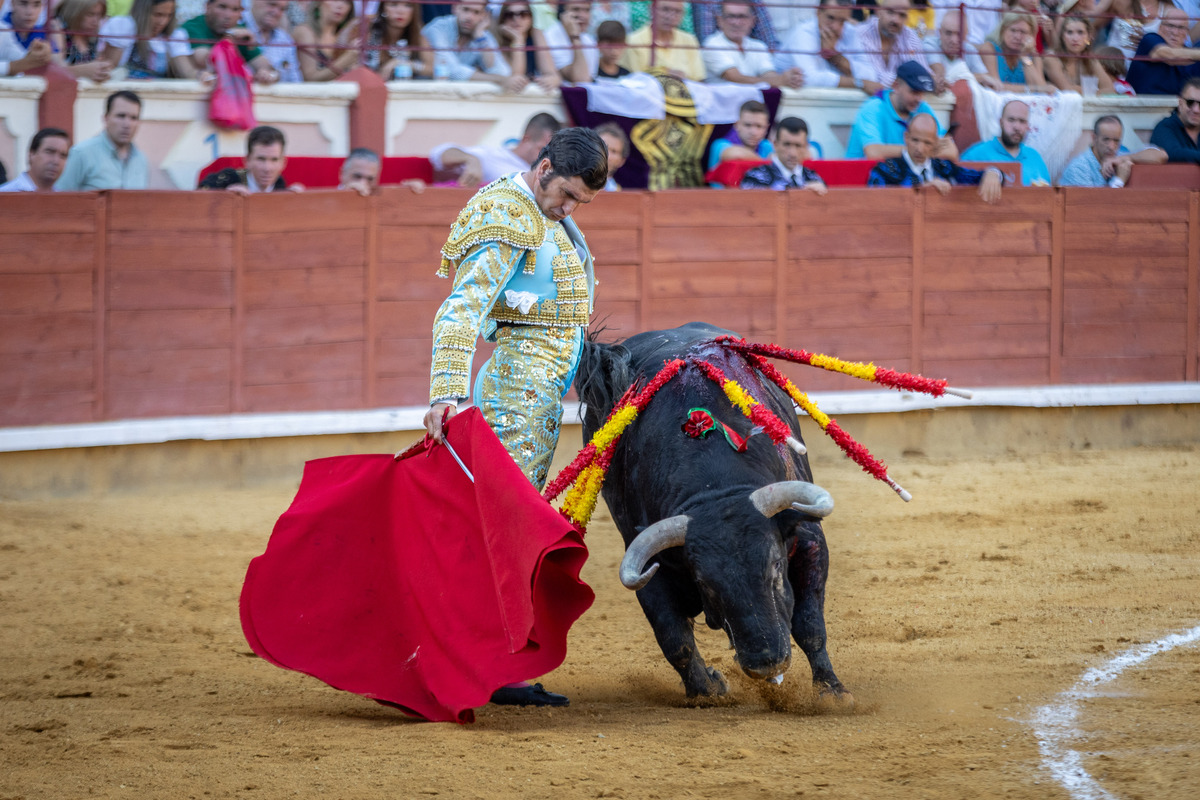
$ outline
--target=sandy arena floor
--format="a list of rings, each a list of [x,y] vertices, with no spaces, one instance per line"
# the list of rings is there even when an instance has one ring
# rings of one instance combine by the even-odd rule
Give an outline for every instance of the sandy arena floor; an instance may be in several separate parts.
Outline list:
[[[819,481],[834,493],[838,506],[825,525],[832,554],[827,613],[833,665],[859,702],[855,711],[831,713],[812,700],[807,665],[799,653],[782,687],[769,689],[735,674],[721,634],[703,629],[703,651],[731,678],[732,699],[710,707],[690,707],[633,598],[615,579],[621,543],[610,521],[598,516],[588,536],[592,554],[583,576],[597,590],[596,604],[573,629],[568,660],[545,684],[573,698],[569,710],[483,708],[473,726],[424,723],[254,658],[240,633],[236,602],[247,562],[264,549],[274,520],[289,504],[294,487],[167,494],[153,491],[94,499],[0,502],[0,798],[615,798],[1071,798],[1043,764],[1034,717],[1085,673],[1138,646],[1200,626],[1200,447],[1074,453],[951,464],[916,455],[892,460],[892,474],[916,496],[908,505],[845,461],[813,464]],[[1076,753],[1096,784],[1119,798],[1195,798],[1200,784],[1200,646],[1193,642],[1142,661],[1080,700],[1066,739],[1047,743],[1048,752]]]

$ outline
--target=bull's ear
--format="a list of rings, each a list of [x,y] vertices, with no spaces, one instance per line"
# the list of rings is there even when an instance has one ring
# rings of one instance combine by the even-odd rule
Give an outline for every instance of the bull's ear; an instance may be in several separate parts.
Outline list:
[[[585,341],[574,385],[581,400],[603,420],[632,382],[629,351],[622,345],[604,344],[592,341]]]

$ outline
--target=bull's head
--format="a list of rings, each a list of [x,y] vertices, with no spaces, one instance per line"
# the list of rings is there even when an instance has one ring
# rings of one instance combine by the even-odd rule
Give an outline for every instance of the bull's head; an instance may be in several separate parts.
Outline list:
[[[685,559],[703,598],[706,613],[726,630],[738,652],[738,662],[746,673],[757,678],[773,678],[782,674],[790,662],[789,634],[793,601],[792,587],[787,579],[787,555],[783,547],[784,528],[802,524],[803,517],[822,519],[832,511],[833,501],[827,490],[806,481],[789,481],[767,485],[749,494],[748,500],[753,509],[747,509],[745,494],[725,514],[714,513],[695,520],[684,514],[661,520],[642,531],[628,548],[619,573],[623,586],[636,590],[646,586],[660,568],[658,561],[643,569],[658,554],[672,547],[684,547]],[[774,519],[788,510],[796,512]]]

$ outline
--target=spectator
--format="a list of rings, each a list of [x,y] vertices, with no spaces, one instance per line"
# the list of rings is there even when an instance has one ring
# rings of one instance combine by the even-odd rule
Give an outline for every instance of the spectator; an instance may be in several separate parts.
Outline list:
[[[980,48],[980,55],[993,79],[1000,83],[1003,90],[1018,92],[1032,92],[1051,93],[1055,90],[1045,82],[1041,57],[1036,53],[1034,34],[1036,28],[1032,17],[1025,14],[1009,12],[1004,15],[996,36],[986,40]]]
[[[484,81],[496,84],[509,91],[520,91],[529,82],[524,74],[513,75],[508,64],[500,54],[498,42],[488,29],[488,13],[483,3],[460,0],[454,3],[452,15],[439,17],[424,27],[423,33],[429,45],[435,49],[435,77],[444,74],[449,79],[459,81]]]
[[[615,80],[630,74],[630,71],[619,63],[626,49],[626,30],[621,22],[614,20],[607,20],[598,27],[596,33],[599,57],[596,80]]]
[[[192,60],[195,66],[201,70],[207,69],[212,46],[216,41],[227,37],[238,45],[238,51],[254,73],[254,81],[269,85],[279,80],[279,74],[258,47],[254,45],[254,35],[243,27],[236,27],[243,12],[239,0],[207,0],[204,14],[187,20],[182,26],[193,44]]]
[[[699,43],[695,36],[678,28],[684,16],[685,4],[679,0],[658,0],[654,3],[651,24],[634,32],[628,39],[629,47],[624,55],[623,66],[633,72],[644,72],[650,69],[652,57],[654,66],[664,68],[671,75],[696,81],[704,81],[705,69]]]
[[[911,5],[907,13],[904,26],[915,33],[922,40],[933,34],[937,25],[936,9],[929,5],[928,0],[912,0]]]
[[[1134,56],[1139,42],[1146,31],[1144,8],[1141,0],[1112,0],[1109,11],[1114,16],[1109,24],[1107,44],[1120,50],[1127,65]],[[1152,27],[1157,30],[1157,23]],[[1165,10],[1165,4],[1161,8]]]
[[[311,16],[305,24],[293,27],[292,34],[297,46],[299,64],[305,81],[318,82],[334,80],[358,64],[358,53],[356,47],[351,47],[351,41],[356,29],[352,23],[355,17],[354,5],[348,0],[322,0],[312,5]]]
[[[116,189],[146,189],[149,181],[149,165],[145,155],[132,143],[139,127],[142,104],[137,94],[123,89],[110,95],[106,99],[104,119],[105,130],[93,138],[74,146],[70,151],[66,167],[56,184],[57,191],[86,191]]]
[[[454,175],[459,185],[472,188],[492,182],[515,171],[527,171],[554,133],[562,127],[561,123],[549,113],[538,113],[530,119],[519,142],[511,147],[472,147],[450,144],[439,145],[429,155],[435,172],[448,172]]]
[[[733,160],[764,159],[770,156],[773,151],[772,143],[766,138],[770,125],[769,111],[762,102],[752,100],[741,104],[737,121],[726,135],[713,141],[709,151],[707,167],[710,171],[722,162]]]
[[[16,76],[51,63],[55,55],[44,24],[39,25],[38,21],[43,11],[43,0],[12,0],[11,8],[0,20],[0,76]]]
[[[614,175],[624,164],[629,154],[630,142],[624,131],[615,123],[609,122],[596,127],[596,132],[605,143],[608,153],[608,179],[604,191],[618,191],[622,188],[616,183]]]
[[[589,32],[600,42],[600,26],[609,21],[614,21],[620,24],[623,31],[627,33],[632,28],[632,4],[626,0],[596,0],[590,4],[590,27]]]
[[[600,57],[597,41],[588,30],[590,25],[592,8],[590,3],[575,1],[559,5],[558,20],[546,30],[545,38],[551,49],[550,53],[555,67],[564,80],[573,83],[586,83],[595,79],[598,73]],[[622,42],[624,39],[624,29],[622,29]]]
[[[778,50],[780,45],[780,38],[776,31],[772,18],[762,0],[742,0],[742,4],[747,5],[746,12],[748,17],[741,35],[752,37],[754,41],[762,42],[772,52]],[[693,4],[694,31],[699,41],[704,42],[721,30],[720,17],[723,12],[723,3],[707,1]],[[779,2],[779,0],[768,0],[768,2]]]
[[[775,87],[800,88],[804,83],[804,75],[795,66],[783,72],[777,72],[766,44],[748,36],[754,18],[749,3],[737,0],[722,0],[717,23],[720,30],[704,39],[702,56],[707,72],[707,80],[711,82],[724,81],[743,84],[767,83]]]
[[[300,184],[288,185],[282,175],[287,161],[285,151],[285,137],[279,129],[269,126],[258,126],[250,131],[247,138],[247,153],[243,168],[226,168],[209,175],[200,181],[198,188],[204,190],[224,190],[245,196],[255,193],[265,193],[280,191],[302,192],[305,188]]]
[[[1115,94],[1112,80],[1099,60],[1090,53],[1094,32],[1092,21],[1084,17],[1073,16],[1065,19],[1060,30],[1054,53],[1044,59],[1046,77],[1050,83],[1062,90],[1086,94],[1081,86],[1085,77],[1095,78],[1097,94]]]
[[[1121,50],[1112,46],[1106,46],[1095,49],[1095,56],[1112,81],[1114,94],[1132,96],[1137,95],[1126,79],[1126,60]]]
[[[652,13],[655,0],[634,0],[629,3],[630,13],[630,18],[627,30],[636,31],[648,25],[652,20]],[[685,2],[682,18],[677,27],[687,33],[696,34],[693,22],[692,2]]]
[[[879,0],[878,9],[872,18],[858,27],[856,34],[856,53],[850,57],[854,77],[863,82],[861,87],[870,95],[874,95],[884,88],[895,83],[898,66],[905,63],[915,61],[924,69],[928,68],[920,38],[911,30],[906,27],[908,0]]]
[[[286,83],[298,83],[304,80],[299,65],[298,55],[295,41],[285,28],[284,17],[288,0],[251,0],[250,8],[242,15],[242,23],[253,35],[255,41],[262,49],[266,59],[279,75],[278,81]]]
[[[348,154],[339,171],[339,190],[353,190],[359,192],[364,197],[376,194],[379,188],[379,181],[382,168],[381,159],[376,152],[368,148],[356,148]]]
[[[1050,184],[1049,172],[1040,154],[1024,144],[1029,128],[1029,106],[1021,100],[1010,100],[1002,109],[1000,122],[1001,132],[1000,136],[986,142],[978,142],[961,155],[964,161],[1013,162],[1021,164],[1022,185],[1026,186],[1035,185],[1046,186]]]
[[[937,32],[926,37],[923,44],[937,93],[945,91],[954,83],[971,75],[982,85],[999,92],[1001,84],[989,74],[975,46],[964,42],[961,32],[962,13],[957,9],[952,9],[943,14]]]
[[[775,60],[776,70],[782,74],[794,69],[799,70],[804,86],[822,88],[850,88],[863,85],[862,80],[854,78],[849,58],[844,54],[856,50],[854,24],[848,25],[854,0],[821,0],[815,16],[792,26]]]
[[[1156,164],[1164,163],[1167,159],[1166,152],[1155,146],[1145,148],[1133,155],[1121,145],[1123,134],[1123,124],[1117,116],[1107,115],[1096,119],[1091,147],[1070,161],[1064,169],[1059,182],[1060,186],[1102,187],[1121,188],[1127,183],[1135,163]]]
[[[106,0],[62,0],[55,13],[56,26],[62,29],[53,36],[65,68],[78,78],[85,78],[94,82],[105,82],[111,74],[111,66],[108,61],[99,59],[99,36],[101,25],[107,14]]]
[[[934,89],[933,79],[927,69],[915,61],[903,63],[897,70],[897,77],[891,89],[883,92],[881,96],[868,99],[861,107],[855,119],[846,149],[846,157],[852,159],[863,158],[879,160],[901,156],[904,145],[904,133],[911,116],[921,113],[933,116],[933,111],[924,100],[924,95]],[[950,137],[943,137],[934,156],[949,159],[957,156],[957,150]]]
[[[1149,141],[1167,153],[1169,163],[1200,163],[1200,78],[1190,78],[1179,91],[1178,108],[1156,125]]]
[[[999,24],[1005,5],[1005,0],[975,0],[971,3],[967,3],[965,11],[966,34],[963,38],[964,43],[977,51],[987,37]],[[961,0],[933,0],[932,4],[936,12],[936,21],[939,29],[944,16],[952,10],[961,10]],[[960,32],[963,26],[960,20]]]
[[[952,185],[979,185],[979,197],[990,204],[1000,199],[1004,178],[999,169],[992,168],[982,171],[965,168],[946,159],[932,157],[939,144],[939,125],[934,117],[919,112],[913,115],[904,135],[904,146],[900,156],[887,159],[875,165],[868,178],[867,186],[904,186],[931,187],[943,195],[948,194]]]
[[[12,181],[0,186],[0,192],[46,192],[55,191],[55,183],[59,178],[67,161],[70,147],[69,136],[65,131],[55,128],[43,128],[34,135],[30,144],[27,170]]]
[[[1056,30],[1054,20],[1051,15],[1057,13],[1058,4],[1052,0],[1009,0],[1009,11],[1021,15],[1027,16],[1034,32],[1030,52],[1040,55],[1045,51],[1047,44],[1054,42]],[[988,36],[992,36],[992,31],[987,31]],[[1003,24],[1003,16],[1000,23]]]
[[[1146,33],[1137,48],[1136,58],[1129,67],[1127,80],[1138,95],[1156,94],[1163,95],[1179,94],[1181,87],[1190,78],[1200,76],[1200,48],[1185,47],[1188,34],[1188,17],[1185,11],[1173,7],[1166,9],[1160,22],[1157,33]]]
[[[744,189],[769,189],[774,190],[797,189],[807,189],[823,196],[829,191],[818,174],[804,165],[809,156],[808,127],[804,120],[796,117],[786,117],[777,124],[769,163],[750,168],[742,177],[740,187]]]
[[[420,18],[415,4],[409,0],[385,0],[380,3],[370,30],[364,54],[364,64],[385,80],[406,80],[414,78],[432,78],[434,70],[434,53],[427,46],[421,30]]]
[[[540,30],[534,27],[531,8],[527,0],[506,0],[500,10],[492,32],[500,47],[501,56],[507,61],[513,76],[524,76],[528,82],[536,82],[543,90],[551,91],[559,87],[562,82],[551,54],[547,49],[547,40]]]
[[[185,32],[177,26],[175,15],[175,0],[134,0],[130,16],[112,17],[105,22],[100,31],[101,57],[114,67],[125,67],[129,78],[176,78],[191,79],[196,76],[196,69],[191,59],[192,49]]]

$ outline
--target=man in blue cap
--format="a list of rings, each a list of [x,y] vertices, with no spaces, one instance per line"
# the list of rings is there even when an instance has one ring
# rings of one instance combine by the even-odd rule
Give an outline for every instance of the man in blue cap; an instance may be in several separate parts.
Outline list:
[[[927,114],[936,118],[932,109],[924,100],[925,94],[936,90],[933,78],[926,68],[916,61],[906,61],[897,70],[897,76],[890,90],[885,90],[879,97],[868,99],[860,109],[852,128],[845,158],[881,160],[900,157],[904,149],[904,136],[908,122],[915,114]],[[952,140],[946,136],[939,123],[939,142],[934,157],[944,159],[954,158],[959,154]]]

